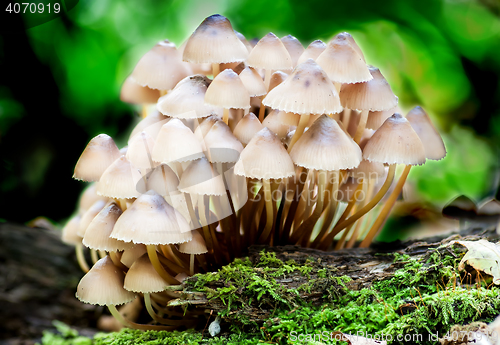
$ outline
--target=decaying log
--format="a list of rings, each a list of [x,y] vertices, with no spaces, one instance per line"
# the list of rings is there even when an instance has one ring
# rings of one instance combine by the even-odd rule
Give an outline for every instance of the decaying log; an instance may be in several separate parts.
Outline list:
[[[326,252],[294,246],[271,247],[265,246],[254,246],[250,248],[249,258],[252,263],[258,262],[262,250],[276,253],[276,257],[284,262],[292,260],[301,265],[307,262],[312,266],[311,274],[305,275],[297,271],[282,278],[275,278],[275,281],[287,289],[296,289],[298,298],[314,305],[321,305],[336,297],[328,295],[332,293],[332,284],[338,284],[332,277],[348,276],[352,279],[344,285],[351,290],[359,290],[365,288],[369,288],[374,281],[378,281],[392,277],[395,271],[403,267],[405,263],[399,262],[394,262],[394,252],[414,258],[423,258],[442,245],[457,240],[468,240],[487,239],[491,241],[498,241],[498,236],[493,228],[486,230],[479,228],[471,228],[461,233],[443,238],[433,238],[390,245],[385,247],[362,249],[355,249]],[[217,313],[227,309],[227,303],[218,298],[209,298],[205,292],[191,292],[190,288],[197,279],[195,275],[180,285],[171,289],[178,290],[179,298],[169,302],[173,306],[190,306],[203,309],[208,313]],[[236,314],[244,314],[248,321],[260,322],[272,316],[274,306],[265,302],[255,302],[230,312],[228,317],[232,318]],[[226,286],[225,282],[216,281],[203,285],[210,290]],[[327,270],[326,278],[318,277],[318,270]],[[455,255],[450,248],[443,248],[439,250]],[[297,289],[305,284],[309,284],[309,290]],[[240,295],[245,291],[235,291]],[[253,268],[258,272],[261,268]]]

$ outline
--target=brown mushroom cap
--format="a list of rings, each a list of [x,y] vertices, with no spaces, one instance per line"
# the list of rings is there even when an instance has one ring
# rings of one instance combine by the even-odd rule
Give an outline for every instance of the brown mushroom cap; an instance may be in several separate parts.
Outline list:
[[[357,167],[360,163],[362,159],[362,152],[358,145],[343,131],[335,120],[325,115],[321,115],[313,124],[298,140],[291,150],[290,155],[295,164],[309,169],[333,171],[344,169],[349,169]]]
[[[182,79],[192,73],[182,61],[180,53],[176,49],[175,44],[165,40],[158,43],[140,59],[131,75],[134,81],[141,86],[147,86],[152,89],[165,90],[170,90]]]
[[[197,28],[188,40],[184,49],[183,60],[195,63],[225,63],[239,61],[244,61],[248,55],[248,50],[235,33],[229,20],[225,17],[219,14],[215,14],[206,18]]]
[[[398,105],[394,107],[387,110],[379,111],[370,111],[368,115],[367,123],[366,124],[366,128],[375,130],[379,128],[385,121],[385,120],[391,116],[395,113],[401,113],[401,110]]]
[[[290,113],[286,113],[282,111],[277,110],[273,110],[267,115],[262,123],[263,126],[268,128],[277,135],[280,140],[284,140],[292,127],[294,129],[297,123],[294,123],[294,125],[290,125],[282,121],[282,117],[287,116],[283,114],[292,114]]]
[[[133,263],[126,274],[124,281],[124,289],[138,293],[154,293],[164,291],[169,284],[159,275],[151,263],[148,254],[144,254]]]
[[[236,175],[259,179],[279,179],[294,176],[295,170],[291,159],[283,145],[277,136],[267,128],[264,128],[257,133],[243,150],[238,161],[233,168]],[[262,154],[264,152],[267,154]]]
[[[428,115],[421,107],[417,106],[410,111],[407,116],[407,119],[421,140],[424,146],[427,159],[436,160],[440,160],[446,156],[446,151],[443,140],[431,121]]]
[[[263,37],[252,50],[249,55],[247,60],[247,64],[252,67],[270,70],[292,69],[293,67],[292,59],[286,47],[278,37],[272,33],[269,33]]]
[[[119,151],[115,143],[111,137],[105,134],[100,134],[90,140],[76,164],[74,172],[73,178],[80,180],[92,182],[93,181],[98,181],[103,173],[120,155]]]
[[[127,249],[123,252],[120,260],[125,266],[130,268],[133,263],[140,257],[144,254],[147,253],[147,247],[143,244],[136,244],[131,247],[132,248]]]
[[[97,305],[119,305],[127,303],[131,301],[135,298],[135,294],[123,288],[124,278],[123,272],[116,267],[108,255],[95,263],[94,265],[80,281],[77,287],[76,297],[82,302]]]
[[[190,231],[190,226],[186,220],[180,213],[167,203],[163,197],[153,191],[148,191],[137,198],[127,210],[118,218],[110,237],[127,242],[140,243],[148,245],[179,243],[189,241],[192,237]]]
[[[396,106],[398,102],[398,97],[395,96],[386,80],[380,72],[378,68],[373,67],[369,67],[370,72],[374,79],[366,82],[351,84],[343,84],[339,93],[342,106],[349,109],[376,111],[386,110]]]
[[[262,103],[270,108],[300,114],[323,114],[338,113],[342,111],[338,94],[335,87],[326,74],[311,58],[305,62],[297,66],[285,81],[270,91],[264,99]]]
[[[368,141],[363,150],[363,158],[371,161],[392,164],[419,165],[425,163],[425,148],[417,134],[413,129],[408,120],[403,117],[397,112],[389,118],[383,124],[373,135]]]

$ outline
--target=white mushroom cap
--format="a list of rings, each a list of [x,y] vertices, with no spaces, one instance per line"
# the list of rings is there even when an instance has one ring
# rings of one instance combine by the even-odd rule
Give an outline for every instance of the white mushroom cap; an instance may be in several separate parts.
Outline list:
[[[124,278],[123,272],[116,267],[108,255],[95,263],[94,265],[80,281],[77,287],[76,297],[82,302],[97,305],[119,305],[127,303],[131,301],[135,298],[135,294],[123,288]]]

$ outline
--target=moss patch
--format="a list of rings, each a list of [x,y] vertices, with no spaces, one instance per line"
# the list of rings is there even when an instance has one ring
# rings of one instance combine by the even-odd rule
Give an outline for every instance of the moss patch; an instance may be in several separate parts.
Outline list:
[[[126,330],[117,333],[99,334],[91,340],[68,332],[61,334],[46,333],[42,341],[44,345],[159,344],[251,344],[274,343],[283,344],[320,342],[328,344],[336,342],[330,338],[333,331],[381,337],[393,344],[404,343],[437,344],[437,335],[444,336],[454,324],[467,324],[478,321],[489,322],[500,313],[500,289],[494,286],[488,286],[484,280],[474,283],[470,274],[458,271],[457,266],[463,254],[463,248],[442,248],[430,250],[425,256],[414,258],[395,254],[394,264],[397,268],[391,278],[374,281],[369,288],[354,290],[349,288],[350,277],[336,276],[334,267],[324,267],[319,261],[309,260],[300,265],[292,261],[284,262],[276,258],[275,253],[261,253],[259,260],[254,263],[247,259],[238,259],[216,272],[193,276],[186,284],[186,290],[204,292],[208,298],[220,303],[219,314],[223,320],[220,337],[211,338],[206,332],[204,337],[199,331],[171,332],[145,332]],[[307,277],[308,283],[295,286],[292,282],[300,277]]]

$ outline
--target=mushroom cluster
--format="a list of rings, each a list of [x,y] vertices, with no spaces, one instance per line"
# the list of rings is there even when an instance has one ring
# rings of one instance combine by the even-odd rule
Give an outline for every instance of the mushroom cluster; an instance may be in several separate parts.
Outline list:
[[[422,164],[428,159],[440,160],[446,155],[443,141],[424,110],[418,106],[402,117],[396,97],[379,69],[367,65],[363,53],[349,33],[339,33],[327,45],[317,39],[306,48],[293,36],[277,37],[271,32],[254,44],[232,28],[228,19],[220,15],[207,17],[179,49],[167,40],[158,43],[142,57],[122,87],[121,100],[142,106],[142,119],[131,132],[127,146],[120,149],[109,135],[100,134],[89,142],[76,165],[73,178],[91,183],[81,196],[76,214],[63,229],[63,240],[76,246],[77,259],[86,274],[78,285],[77,296],[83,302],[108,306],[112,314],[125,326],[140,329],[170,329],[196,326],[200,321],[198,311],[176,307],[176,286],[192,274],[213,270],[246,253],[249,246],[255,244],[278,245],[293,244],[325,250],[368,246],[382,227],[402,189],[411,167]],[[151,324],[138,324],[124,318],[115,306],[127,303],[139,296],[151,318]],[[90,269],[85,257],[84,247],[89,247],[93,265]],[[394,183],[398,163],[404,167],[398,181]]]

